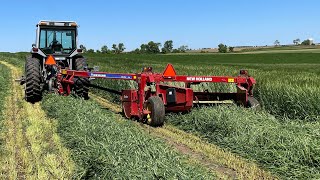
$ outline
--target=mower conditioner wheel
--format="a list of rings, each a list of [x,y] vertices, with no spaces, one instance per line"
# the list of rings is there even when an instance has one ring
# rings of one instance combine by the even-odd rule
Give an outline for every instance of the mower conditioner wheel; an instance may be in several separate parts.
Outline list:
[[[41,72],[40,63],[38,59],[30,57],[28,57],[26,58],[25,69],[25,74],[26,78],[25,87],[25,98],[27,102],[34,103],[41,101],[42,97],[41,82]]]
[[[89,88],[88,86],[90,82],[88,78],[75,78],[74,90],[75,90],[76,95],[85,99],[86,100],[90,99],[89,98],[88,91],[89,93]],[[85,66],[87,66],[86,59],[81,57],[82,58],[76,58],[74,62],[75,70],[81,71],[85,70]]]
[[[260,110],[261,108],[261,106],[259,102],[253,97],[248,97],[248,104],[247,104],[249,108],[256,109],[256,110]]]
[[[161,126],[164,124],[165,112],[165,107],[163,102],[161,98],[157,96],[152,96],[151,98],[150,96],[147,102],[147,109],[152,112],[148,115],[147,119],[147,123],[148,125],[156,127]]]

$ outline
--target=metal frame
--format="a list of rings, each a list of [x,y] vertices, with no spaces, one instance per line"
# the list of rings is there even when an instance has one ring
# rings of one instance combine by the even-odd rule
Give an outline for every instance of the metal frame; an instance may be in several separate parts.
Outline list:
[[[175,71],[172,65],[168,64],[166,69],[171,69],[174,74],[167,75],[166,70],[162,74],[158,73],[153,73],[151,68],[146,68],[142,73],[130,74],[100,72],[78,71],[61,69],[57,79],[58,81],[58,93],[66,96],[71,94],[72,87],[75,77],[86,78],[95,78],[121,80],[125,80],[136,81],[138,85],[138,89],[123,90],[116,94],[121,94],[121,98],[123,110],[127,118],[137,118],[141,120],[145,119],[150,112],[147,110],[146,105],[148,98],[152,96],[158,96],[162,99],[166,112],[177,112],[190,111],[194,104],[208,104],[220,102],[225,103],[228,99],[240,105],[247,106],[248,104],[248,96],[253,96],[253,86],[256,82],[254,78],[249,76],[248,75],[247,71],[240,71],[240,75],[236,77],[226,76],[197,76],[175,75]],[[232,83],[236,85],[237,89],[237,93],[205,92],[194,92],[191,88],[191,84],[198,84],[203,82],[210,83]],[[166,82],[185,82],[185,87],[176,87],[164,84]]]

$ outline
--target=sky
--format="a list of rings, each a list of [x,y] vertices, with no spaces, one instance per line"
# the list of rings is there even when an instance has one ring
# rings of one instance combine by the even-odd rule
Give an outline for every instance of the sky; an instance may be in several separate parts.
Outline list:
[[[320,0],[231,0],[227,1],[203,0],[130,0],[114,1],[104,0],[76,1],[70,0],[66,1],[60,0],[51,1],[35,0],[31,1],[15,0],[1,2],[0,11],[0,52],[30,51],[32,45],[35,41],[36,24],[41,20],[58,20],[75,21],[80,25],[79,32],[79,42],[89,49],[100,49],[104,44],[110,48],[114,43],[124,43],[128,51],[132,50],[152,40],[163,44],[167,40],[172,40],[175,48],[187,44],[191,49],[208,48],[215,48],[220,42],[231,46],[273,45],[276,39],[282,44],[292,44],[293,39],[300,38],[301,40],[313,38],[316,42],[320,42]]]

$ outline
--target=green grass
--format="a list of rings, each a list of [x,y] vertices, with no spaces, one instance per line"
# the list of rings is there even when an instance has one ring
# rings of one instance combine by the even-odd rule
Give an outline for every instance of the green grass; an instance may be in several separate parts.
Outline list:
[[[10,79],[11,75],[9,67],[8,69],[5,65],[0,64],[0,131],[2,131],[3,125],[2,126],[3,117],[4,109],[5,99],[8,95],[8,92],[11,86],[10,83]],[[2,142],[0,142],[0,146],[2,146]]]
[[[214,107],[194,110],[191,114],[167,116],[167,121],[186,131],[194,133],[218,145],[259,163],[262,166],[283,178],[298,178],[302,179],[319,178],[319,135],[320,89],[319,85],[320,75],[320,56],[313,53],[270,53],[266,54],[210,54],[188,55],[134,55],[130,54],[114,55],[99,55],[95,54],[87,56],[90,66],[99,65],[102,71],[130,73],[140,72],[143,66],[152,66],[156,72],[162,72],[168,62],[173,64],[178,74],[195,75],[237,75],[240,69],[248,69],[250,74],[258,81],[255,90],[255,95],[263,105],[264,111],[260,112],[254,112],[234,107]],[[134,82],[124,81],[115,81],[97,80],[93,83],[119,90],[135,87]],[[89,133],[87,137],[93,136],[97,131],[99,135],[104,131],[88,123],[89,119],[84,120],[83,125],[81,118],[88,115],[86,113],[77,120],[71,120],[75,124],[79,124],[86,130],[82,131],[78,130],[84,134]],[[200,90],[208,89],[212,91],[219,90],[234,90],[234,86],[205,84],[196,88]],[[94,90],[93,91],[115,102],[120,102],[118,97],[102,91]],[[64,137],[81,141],[85,137],[68,130]],[[78,162],[83,169],[78,169],[77,177],[83,176],[82,172],[92,171],[85,169],[87,162],[78,158]],[[81,152],[94,152],[93,148],[87,151],[83,147],[88,141],[74,148]],[[58,110],[50,113],[60,118],[64,112]],[[104,165],[97,165],[99,173]],[[101,146],[89,141],[93,147]],[[9,55],[19,59],[20,55]],[[84,127],[96,128],[91,131]],[[113,116],[108,113],[102,116]],[[77,156],[85,159],[84,155]],[[59,104],[67,103],[63,101]],[[103,140],[98,138],[99,142]]]
[[[306,123],[299,121],[292,121],[288,119],[286,122],[281,122],[272,116],[262,111],[256,112],[252,110],[235,107],[218,106],[199,109],[194,109],[191,113],[183,115],[181,114],[172,114],[166,119],[169,123],[187,132],[190,132],[198,135],[202,138],[242,156],[257,162],[264,167],[280,177],[288,179],[320,179],[320,169],[319,165],[320,161],[320,133],[319,135],[320,122]]]
[[[97,179],[170,179],[210,179],[214,178],[210,173],[192,163],[188,163],[186,158],[180,155],[169,147],[162,141],[149,136],[146,132],[134,125],[133,122],[125,120],[111,112],[103,109],[93,101],[85,101],[69,97],[61,97],[53,95],[48,95],[43,102],[42,106],[47,112],[49,116],[58,120],[58,125],[59,133],[63,141],[71,151],[71,155],[76,165],[76,172],[74,176],[75,179],[86,179],[90,178]]]
[[[320,103],[320,87],[317,85],[320,79],[320,57],[313,54],[241,54],[238,55],[230,54],[228,55],[181,55],[177,56],[165,55],[106,55],[108,56],[99,55],[89,56],[89,65],[96,65],[100,66],[101,71],[131,73],[139,72],[143,66],[152,66],[156,72],[162,72],[167,63],[172,63],[176,69],[178,74],[195,75],[230,75],[237,76],[240,69],[248,69],[250,74],[257,80],[257,85],[255,89],[256,96],[260,101],[264,108],[270,113],[278,117],[288,117],[294,119],[300,119],[312,121],[319,119]],[[134,87],[134,83],[126,81],[115,81],[97,80],[96,83],[110,88],[119,90]],[[235,86],[209,83],[198,87],[199,90],[208,89],[212,91],[222,91],[227,92],[235,90]],[[118,100],[116,96],[107,94],[106,96],[111,96],[114,101]],[[106,93],[100,91],[101,96]]]
[[[16,66],[17,67],[22,68],[24,67],[25,59],[26,56],[30,55],[30,53],[20,52],[22,53],[8,53],[0,52],[0,60],[3,61],[4,61]]]
[[[86,54],[87,58],[93,60],[91,63],[100,62],[106,62],[112,60],[119,60],[123,61],[130,60],[131,64],[136,63],[143,62],[148,64],[148,62],[151,67],[154,63],[158,64],[167,63],[179,63],[197,65],[202,65],[231,64],[231,65],[238,64],[294,64],[298,63],[315,64],[320,64],[320,57],[318,54],[310,53],[270,53],[266,54],[181,54],[177,55],[173,54],[161,55],[155,55],[123,54],[119,55],[91,54]],[[138,65],[137,68],[141,68]]]
[[[240,69],[248,69],[250,74],[258,81],[255,89],[255,95],[263,106],[264,112],[254,112],[240,108],[213,107],[196,110],[190,114],[167,116],[167,121],[186,131],[194,133],[220,146],[259,163],[262,166],[283,178],[320,178],[319,158],[319,143],[320,114],[320,88],[319,84],[320,76],[320,56],[315,54],[297,53],[295,54],[230,54],[222,55],[216,54],[204,55],[96,55],[88,57],[90,64],[99,65],[102,71],[130,73],[139,72],[142,66],[152,66],[156,72],[162,72],[167,63],[173,64],[178,74],[195,75],[237,75]],[[126,81],[114,81],[98,80],[94,83],[119,90],[134,86]],[[213,86],[212,84],[206,84],[198,88],[199,90],[209,89],[213,91],[217,89],[235,89],[232,85]],[[116,102],[120,102],[115,96],[99,91],[93,90],[97,93]]]

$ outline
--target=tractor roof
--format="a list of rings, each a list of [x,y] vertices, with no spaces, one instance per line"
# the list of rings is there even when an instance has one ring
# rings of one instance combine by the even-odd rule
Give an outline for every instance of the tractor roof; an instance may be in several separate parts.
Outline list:
[[[72,26],[76,27],[78,26],[76,22],[74,21],[52,21],[46,20],[42,20],[36,25],[39,26]]]

